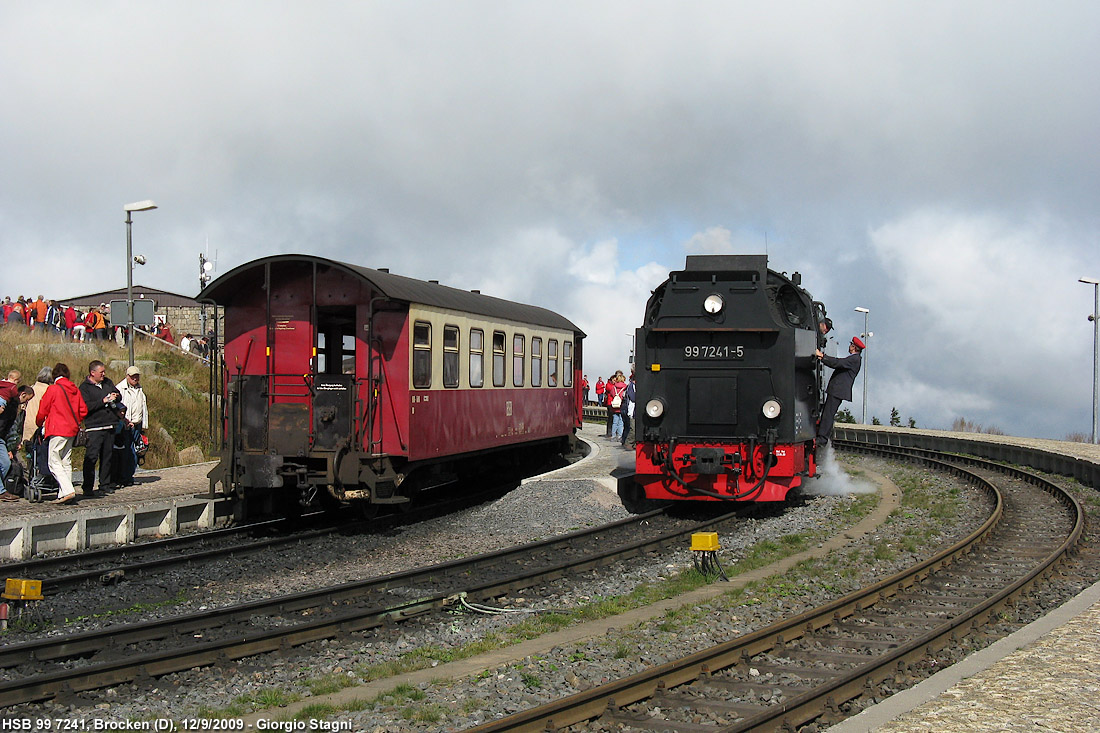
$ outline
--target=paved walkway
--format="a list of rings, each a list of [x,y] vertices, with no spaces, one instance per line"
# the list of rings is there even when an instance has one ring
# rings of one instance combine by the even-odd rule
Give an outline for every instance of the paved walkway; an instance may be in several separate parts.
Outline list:
[[[216,465],[215,461],[153,470],[139,470],[135,475],[135,485],[119,489],[109,495],[90,498],[82,498],[80,484],[82,477],[79,472],[73,475],[78,498],[77,504],[54,505],[48,502],[34,503],[24,499],[17,502],[0,502],[0,521],[5,519],[28,518],[40,515],[54,515],[73,511],[76,507],[87,509],[123,504],[131,504],[154,500],[159,501],[178,496],[188,498],[209,492],[207,473]]]

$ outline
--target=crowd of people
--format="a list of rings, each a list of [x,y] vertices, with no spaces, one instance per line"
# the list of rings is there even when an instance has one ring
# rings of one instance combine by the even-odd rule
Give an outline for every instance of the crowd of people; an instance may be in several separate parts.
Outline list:
[[[36,482],[37,489],[58,491],[54,504],[71,504],[77,500],[71,464],[72,448],[79,443],[85,447],[81,478],[82,498],[102,496],[125,486],[132,486],[137,467],[148,443],[143,434],[149,423],[149,406],[141,384],[141,369],[136,366],[127,367],[122,385],[117,385],[106,375],[106,367],[102,361],[94,360],[89,363],[86,376],[76,383],[67,364],[59,362],[52,367],[44,366],[38,373],[33,385],[20,384],[23,374],[13,369],[0,384],[0,502],[18,501],[27,482]]]
[[[105,303],[86,310],[77,309],[73,304],[62,304],[40,295],[32,301],[20,295],[14,302],[9,295],[4,297],[0,314],[0,325],[20,326],[32,330],[40,329],[51,331],[80,342],[90,339],[97,340],[107,340],[111,335],[108,307]]]
[[[40,295],[32,301],[20,295],[16,300],[6,295],[0,307],[0,325],[14,325],[33,330],[40,329],[50,331],[77,342],[114,339],[120,346],[126,346],[128,335],[127,324],[111,324],[109,306],[105,303],[83,310],[72,304],[63,304]],[[213,345],[213,332],[195,337],[189,332],[179,341],[178,348],[204,358],[208,357]],[[171,323],[161,320],[151,331],[152,335],[173,346],[177,346]]]
[[[607,412],[607,426],[605,438],[619,442],[624,449],[630,448],[630,436],[635,410],[636,391],[635,382],[635,374],[632,369],[628,378],[623,371],[619,370],[605,380],[599,376],[594,386],[595,400],[591,398],[593,386],[590,382],[588,376],[584,375],[581,384],[586,404],[604,407]]]

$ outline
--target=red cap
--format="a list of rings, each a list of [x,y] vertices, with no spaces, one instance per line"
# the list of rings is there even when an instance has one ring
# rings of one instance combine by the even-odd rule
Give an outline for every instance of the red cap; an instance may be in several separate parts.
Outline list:
[[[858,336],[854,336],[851,342],[855,345],[861,350],[865,349],[866,347],[864,343]]]

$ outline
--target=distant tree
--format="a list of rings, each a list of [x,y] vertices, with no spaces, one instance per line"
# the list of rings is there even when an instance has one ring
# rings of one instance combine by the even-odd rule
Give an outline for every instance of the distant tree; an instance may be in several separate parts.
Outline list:
[[[963,432],[984,433],[994,435],[1005,435],[1004,431],[994,426],[983,427],[981,424],[968,420],[963,417],[956,417],[952,424],[951,430],[955,432]]]
[[[900,414],[896,407],[892,407],[891,414],[889,424],[893,427],[900,427],[901,423]]]
[[[881,426],[882,424],[880,420],[876,417],[872,416],[872,425]]]
[[[849,408],[844,408],[846,409],[839,410],[835,418],[835,422],[839,423],[854,424],[856,421]]]
[[[911,428],[916,428],[917,426],[915,421],[912,417],[908,417],[908,427]]]
[[[1066,435],[1064,440],[1068,442],[1087,443],[1092,443],[1091,436],[1082,432],[1073,432]]]

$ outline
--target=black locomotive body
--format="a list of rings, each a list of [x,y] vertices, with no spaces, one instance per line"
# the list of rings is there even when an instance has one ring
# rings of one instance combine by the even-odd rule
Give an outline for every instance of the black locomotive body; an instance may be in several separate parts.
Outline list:
[[[650,500],[741,501],[781,501],[816,470],[814,437],[822,398],[820,362],[814,357],[825,309],[801,286],[801,275],[788,276],[768,269],[766,255],[688,256],[684,271],[674,272],[653,293],[647,304],[643,326],[636,331],[636,472],[631,481],[621,483],[620,493],[628,509],[642,510]]]

